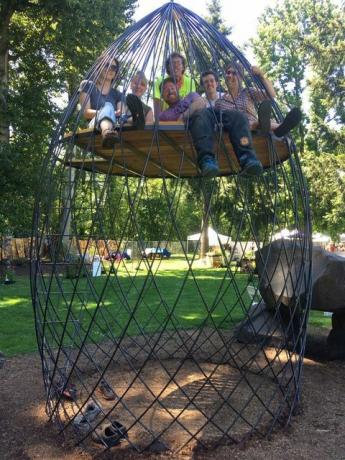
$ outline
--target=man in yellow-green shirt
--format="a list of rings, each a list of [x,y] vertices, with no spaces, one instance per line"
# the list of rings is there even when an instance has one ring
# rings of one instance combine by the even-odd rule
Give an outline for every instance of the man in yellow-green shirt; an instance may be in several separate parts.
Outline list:
[[[165,65],[167,74],[174,79],[176,85],[178,90],[179,97],[182,98],[186,96],[190,93],[196,91],[195,81],[190,77],[184,73],[186,66],[186,59],[180,54],[174,51],[167,59]],[[163,80],[163,77],[156,79],[154,86],[154,110],[155,118],[158,119],[161,111],[167,109],[168,105],[164,102],[161,96],[161,92],[160,85]]]

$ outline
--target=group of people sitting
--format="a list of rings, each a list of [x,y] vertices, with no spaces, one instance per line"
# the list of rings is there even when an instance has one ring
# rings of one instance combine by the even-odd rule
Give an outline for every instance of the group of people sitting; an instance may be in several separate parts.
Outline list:
[[[114,58],[109,66],[104,68],[96,82],[83,81],[80,88],[80,101],[82,105],[84,117],[89,121],[89,126],[101,130],[103,147],[110,148],[118,141],[118,134],[115,128],[117,118],[125,122],[130,120],[139,129],[143,129],[146,124],[152,124],[154,119],[164,122],[182,121],[188,126],[198,155],[198,164],[203,176],[214,177],[220,172],[213,150],[215,126],[220,126],[227,132],[240,165],[242,176],[259,176],[264,171],[261,162],[257,159],[252,140],[251,130],[259,130],[263,134],[267,134],[271,131],[277,137],[282,137],[299,124],[301,117],[300,109],[295,108],[290,111],[280,125],[271,121],[272,106],[271,101],[275,96],[274,87],[258,67],[252,67],[252,73],[262,82],[266,92],[256,88],[243,88],[244,77],[238,65],[229,64],[225,70],[225,80],[227,92],[218,92],[218,76],[212,69],[201,73],[200,84],[204,91],[204,96],[200,96],[196,91],[195,81],[189,76],[185,74],[186,60],[181,54],[173,52],[166,61],[166,71],[169,77],[157,79],[154,84],[153,95],[154,111],[140,99],[147,90],[148,82],[144,73],[140,71],[135,74],[130,83],[131,93],[126,96],[125,111],[121,93],[113,87],[119,68],[119,62]],[[255,101],[260,104],[256,110]]]

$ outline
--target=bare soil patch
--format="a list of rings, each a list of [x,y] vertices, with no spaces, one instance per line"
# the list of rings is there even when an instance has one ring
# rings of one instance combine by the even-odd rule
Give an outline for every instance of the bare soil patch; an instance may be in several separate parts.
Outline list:
[[[139,454],[129,450],[127,446],[116,447],[100,458],[123,459],[143,458],[152,460],[161,458],[188,459],[256,459],[345,459],[345,399],[344,395],[345,363],[339,361],[327,362],[322,355],[322,351],[327,333],[323,331],[314,331],[309,338],[304,368],[301,411],[293,419],[290,427],[274,433],[270,440],[253,438],[244,446],[222,446],[208,450],[201,450],[191,446],[187,447],[178,454]],[[83,459],[88,460],[95,457],[100,450],[85,451],[82,447],[75,446],[72,438],[64,439],[56,435],[56,429],[46,420],[44,392],[39,355],[33,354],[11,358],[7,360],[4,367],[0,371],[0,425],[1,429],[0,458],[6,460],[26,459],[69,460]],[[172,399],[170,403],[174,403],[174,392],[167,396]],[[180,402],[176,399],[177,409]],[[159,376],[153,376],[159,380]]]

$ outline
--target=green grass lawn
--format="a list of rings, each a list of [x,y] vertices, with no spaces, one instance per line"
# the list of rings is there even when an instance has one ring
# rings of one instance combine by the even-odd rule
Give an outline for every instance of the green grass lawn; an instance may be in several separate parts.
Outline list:
[[[160,263],[155,261],[152,267],[153,273],[159,268],[154,279],[143,263],[138,267],[136,263],[129,262],[119,266],[116,276],[92,278],[92,289],[85,277],[77,281],[58,277],[49,285],[50,277],[44,277],[39,287],[39,297],[41,305],[40,315],[47,320],[45,334],[51,344],[63,334],[63,325],[67,319],[67,332],[64,339],[64,345],[78,344],[77,329],[82,328],[84,334],[92,320],[94,325],[88,336],[89,340],[99,341],[126,331],[126,335],[136,335],[142,332],[156,332],[165,329],[181,328],[186,329],[198,327],[203,324],[212,327],[229,328],[242,319],[246,310],[250,303],[250,299],[246,292],[248,281],[248,274],[236,273],[236,284],[224,269],[193,268],[196,283],[191,275],[186,277],[186,263],[180,259],[174,258]],[[29,277],[17,277],[15,285],[0,285],[0,349],[8,356],[37,350]],[[330,328],[330,317],[324,317],[322,312],[311,312],[310,323],[315,326]],[[46,292],[50,294],[51,303],[49,309],[45,309]]]

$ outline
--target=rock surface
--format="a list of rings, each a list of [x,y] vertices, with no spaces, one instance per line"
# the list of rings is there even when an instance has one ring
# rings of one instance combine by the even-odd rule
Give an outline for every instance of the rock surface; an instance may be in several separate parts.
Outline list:
[[[312,291],[311,308],[315,310],[335,312],[345,311],[345,258],[328,252],[317,246],[314,247],[310,256],[307,248],[292,240],[277,240],[256,252],[256,265],[260,281],[260,292],[268,307],[274,309],[277,303],[291,307],[298,297],[306,295],[311,255],[312,261],[312,268],[311,275]]]
[[[261,295],[269,310],[273,313],[277,308],[282,309],[293,314],[295,308],[304,308],[309,279],[312,287],[311,309],[323,311],[333,312],[332,323],[332,328],[327,341],[330,356],[334,359],[345,359],[345,258],[328,252],[317,246],[313,247],[310,255],[308,248],[293,240],[281,240],[275,241],[256,252],[256,269],[258,273],[260,282],[259,287]],[[310,260],[312,260],[312,268],[310,273]]]

